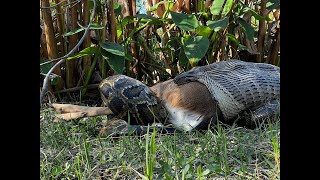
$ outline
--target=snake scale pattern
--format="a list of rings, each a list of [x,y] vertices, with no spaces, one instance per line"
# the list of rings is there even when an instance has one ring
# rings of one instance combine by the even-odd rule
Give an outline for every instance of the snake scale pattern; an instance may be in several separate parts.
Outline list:
[[[173,81],[179,86],[187,83],[196,81],[205,85],[209,91],[213,100],[218,106],[223,115],[222,119],[226,121],[233,121],[240,116],[244,117],[247,124],[252,124],[262,119],[274,117],[278,111],[280,99],[280,68],[276,66],[264,63],[255,63],[238,60],[228,60],[214,63],[209,65],[196,67],[175,77]],[[165,124],[168,117],[168,110],[164,105],[163,100],[155,95],[149,87],[137,80],[124,75],[115,75],[107,78],[100,83],[99,89],[103,101],[113,112],[117,118],[125,119],[129,119],[130,124],[145,125],[157,122]]]

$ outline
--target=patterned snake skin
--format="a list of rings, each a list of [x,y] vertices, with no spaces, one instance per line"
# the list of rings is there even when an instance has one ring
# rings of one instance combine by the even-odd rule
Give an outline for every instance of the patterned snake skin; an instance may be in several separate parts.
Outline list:
[[[269,117],[273,116],[278,108],[278,101],[280,97],[280,68],[269,64],[244,62],[239,60],[227,60],[208,65],[194,68],[189,71],[182,73],[173,79],[176,84],[181,85],[193,81],[197,81],[203,83],[208,89],[213,98],[217,103],[223,115],[223,119],[228,121],[236,117],[241,113],[248,121],[248,123],[252,123],[258,119]],[[126,119],[129,111],[130,117],[130,124],[144,125],[151,124],[155,122],[159,122],[164,123],[167,117],[168,113],[158,97],[144,84],[139,81],[124,75],[117,75],[109,77],[102,81],[99,87],[102,99],[118,118]]]
[[[255,110],[261,106],[266,105],[264,108],[267,112],[269,108],[276,110],[277,108],[276,104],[279,104],[274,100],[279,100],[280,96],[280,68],[271,64],[261,63],[253,63],[236,60],[227,60],[208,65],[206,66],[196,67],[175,77],[174,81],[179,85],[192,81],[197,81],[206,85],[212,96],[218,103],[218,105],[223,114],[225,120],[231,120],[243,111],[248,109]],[[258,112],[258,114],[254,114],[254,116],[261,116],[265,111]]]
[[[155,122],[163,122],[163,119],[167,116],[166,111],[160,102],[157,98],[151,91],[149,87],[137,80],[124,75],[115,75],[107,78],[102,81],[99,86],[99,90],[103,101],[112,111],[118,118],[127,119],[128,112],[130,112],[130,124],[146,125],[149,123],[151,124]]]

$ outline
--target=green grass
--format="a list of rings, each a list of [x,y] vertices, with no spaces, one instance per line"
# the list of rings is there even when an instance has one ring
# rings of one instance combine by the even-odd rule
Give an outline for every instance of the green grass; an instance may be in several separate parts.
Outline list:
[[[56,124],[52,122],[54,112],[49,109],[45,109],[40,111],[42,118],[40,122],[40,172],[41,179],[147,179],[216,179],[280,179],[280,125],[279,120],[271,124],[265,124],[260,128],[250,130],[239,127],[234,127],[224,128],[220,125],[214,130],[209,130],[205,133],[195,132],[188,133],[178,132],[173,135],[165,135],[156,133],[151,127],[148,135],[140,136],[123,136],[118,138],[104,137],[99,137],[98,132],[102,122],[107,121],[106,117],[87,118],[77,121]]]

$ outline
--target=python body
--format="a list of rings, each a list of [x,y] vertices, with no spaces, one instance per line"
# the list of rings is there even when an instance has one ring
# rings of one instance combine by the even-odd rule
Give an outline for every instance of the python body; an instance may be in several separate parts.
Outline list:
[[[156,122],[164,124],[173,124],[176,128],[188,131],[195,129],[206,129],[210,124],[214,124],[219,120],[225,122],[232,122],[239,118],[244,120],[244,125],[251,126],[263,120],[273,118],[276,114],[279,108],[280,90],[280,68],[269,64],[244,62],[239,60],[227,60],[208,65],[194,68],[177,76],[173,79],[157,84],[153,87],[149,87],[139,81],[124,75],[117,75],[109,77],[102,81],[99,87],[102,99],[118,118],[127,119],[128,111],[130,116],[130,124],[137,125],[146,125]]]

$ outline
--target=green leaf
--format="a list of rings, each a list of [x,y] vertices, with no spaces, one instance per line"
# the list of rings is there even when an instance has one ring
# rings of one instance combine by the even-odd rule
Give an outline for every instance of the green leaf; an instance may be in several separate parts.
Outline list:
[[[114,13],[118,15],[121,15],[122,13],[122,8],[120,3],[116,2],[114,2]]]
[[[41,65],[40,68],[40,72],[46,74],[47,74],[53,65],[52,63],[48,63],[48,64]]]
[[[248,7],[244,7],[243,12],[248,12],[249,11],[252,15],[252,16],[256,17],[254,18],[260,21],[260,20],[264,20],[267,18],[265,18],[257,13],[257,12],[252,9]]]
[[[49,70],[50,70],[53,65],[52,61],[51,63],[43,64],[45,65],[40,65],[40,72],[46,74],[47,74]],[[41,58],[40,59],[40,64],[46,62],[47,59]]]
[[[185,54],[189,61],[189,62],[192,66],[196,65],[201,58],[204,57],[209,47],[209,39],[205,37],[201,36],[197,36],[195,37],[184,38],[183,41],[183,47]]]
[[[125,59],[132,62],[133,61],[133,57],[129,54],[126,54],[125,57]]]
[[[207,169],[206,170],[202,172],[202,176],[204,176],[210,173],[210,171],[211,170]]]
[[[216,21],[207,21],[207,25],[216,32],[219,32],[217,31],[222,30],[226,28],[229,22],[229,18],[227,17],[224,18]]]
[[[254,39],[254,28],[250,25],[252,24],[248,24],[244,19],[240,18],[239,17],[238,21],[245,33],[247,39],[251,41],[255,40]]]
[[[248,50],[248,49],[245,45],[239,44],[238,50]]]
[[[149,11],[151,12],[157,10],[158,6],[162,4],[167,3],[167,1],[161,1],[159,2],[151,7],[150,7]]]
[[[178,13],[170,11],[170,13],[175,24],[182,29],[186,31],[191,31],[196,29],[199,25],[198,21],[195,16],[195,15],[180,13]]]
[[[178,58],[179,56],[179,63],[183,66],[187,66],[188,60],[188,59],[185,53],[183,48],[181,48],[180,51]]]
[[[102,26],[98,24],[92,24],[89,29],[103,29],[103,26]]]
[[[239,41],[233,34],[227,33],[226,35],[228,39],[228,41],[232,41],[233,42],[237,44],[235,45],[239,45],[240,42]]]
[[[125,68],[125,60],[124,56],[119,56],[106,51],[107,50],[101,49],[101,53],[103,58],[106,59],[106,60],[110,67],[114,70],[116,74],[122,74],[122,73]]]
[[[137,14],[134,16],[133,17],[144,19],[148,19],[152,20],[153,19],[157,19],[155,17],[147,15],[148,14]]]
[[[209,37],[212,32],[212,29],[206,26],[203,26],[201,25],[196,28],[195,33],[201,36]]]
[[[122,27],[124,27],[128,24],[135,22],[133,19],[133,16],[126,16],[126,17],[122,19],[121,23]]]
[[[266,9],[270,10],[275,9],[281,8],[280,7],[280,0],[268,0],[268,2],[266,4]]]
[[[73,56],[68,57],[67,60],[73,59],[81,57],[88,55],[90,55],[94,54],[98,52],[98,47],[88,47],[84,49],[77,54]]]
[[[208,169],[214,172],[218,173],[222,171],[221,166],[217,164],[210,164],[209,166],[208,164]]]
[[[81,27],[73,31],[68,32],[62,35],[64,36],[64,37],[76,34],[84,30],[85,28],[86,27]],[[97,24],[92,24],[89,29],[103,29],[103,27]]]
[[[125,56],[125,54],[124,47],[119,44],[110,42],[103,42],[105,43],[100,43],[100,46],[106,51],[112,54],[120,56]]]
[[[184,167],[183,171],[186,173],[187,173],[190,167],[190,165],[188,164]]]
[[[211,7],[210,6],[210,11],[212,15],[219,15],[222,8],[223,4],[225,0],[218,0],[214,0]],[[226,15],[231,9],[233,1],[234,0],[226,0],[227,1],[224,7],[221,16],[222,14],[222,17]]]
[[[73,31],[68,32],[62,35],[65,37],[73,35],[78,33],[84,30],[84,28],[82,27],[80,28],[79,28]]]

